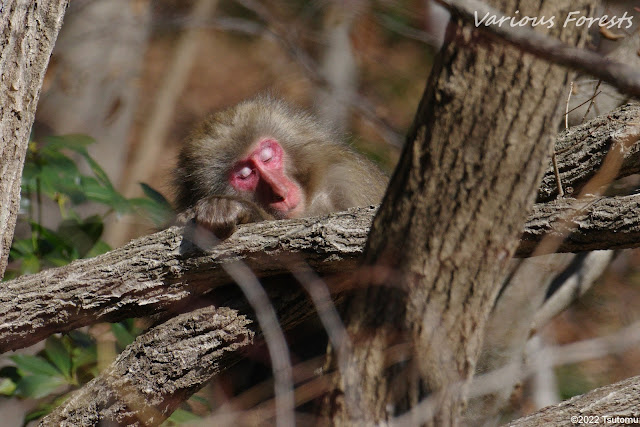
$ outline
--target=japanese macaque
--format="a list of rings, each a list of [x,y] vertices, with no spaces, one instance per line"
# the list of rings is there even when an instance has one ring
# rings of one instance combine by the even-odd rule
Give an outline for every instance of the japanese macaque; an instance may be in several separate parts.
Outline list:
[[[337,136],[310,115],[268,96],[261,96],[212,115],[189,137],[180,153],[174,178],[176,194],[177,223],[184,223],[193,220],[213,233],[222,240],[232,234],[238,224],[264,220],[316,216],[353,207],[379,203],[386,189],[387,178],[376,165],[352,150]]]

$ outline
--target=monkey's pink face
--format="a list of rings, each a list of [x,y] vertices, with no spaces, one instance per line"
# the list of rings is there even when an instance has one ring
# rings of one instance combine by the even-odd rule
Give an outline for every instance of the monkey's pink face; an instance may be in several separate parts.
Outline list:
[[[267,210],[276,213],[277,217],[287,218],[298,217],[304,208],[301,199],[301,190],[299,185],[285,173],[285,165],[286,159],[283,148],[275,139],[264,139],[257,143],[246,157],[236,162],[231,171],[230,184],[236,190],[247,193],[253,193],[253,199]]]

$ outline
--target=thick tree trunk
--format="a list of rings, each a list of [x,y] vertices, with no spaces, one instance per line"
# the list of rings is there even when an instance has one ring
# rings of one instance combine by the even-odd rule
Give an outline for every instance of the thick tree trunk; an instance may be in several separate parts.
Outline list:
[[[0,68],[0,134],[0,278],[4,275],[18,211],[20,199],[20,188],[23,165],[29,140],[29,136],[44,75],[69,0],[54,0],[35,2],[27,0],[3,0],[0,6]]]
[[[365,263],[373,271],[367,282],[372,286],[349,297],[345,319],[354,349],[336,363],[341,370],[336,391],[325,401],[336,425],[349,425],[355,422],[377,423],[413,408],[420,400],[437,392],[432,418],[414,419],[418,424],[455,425],[464,401],[464,386],[473,374],[480,347],[484,325],[500,286],[507,263],[515,251],[520,230],[533,203],[559,120],[558,105],[568,81],[566,70],[484,37],[482,32],[471,25],[462,25],[453,18],[444,47],[435,65],[401,160],[373,226],[365,251]],[[541,0],[518,4],[514,1],[493,2],[505,16],[513,16],[517,8],[522,16],[554,15],[561,23],[570,10],[589,14],[589,1],[575,2],[561,10],[553,1]],[[558,25],[548,31],[568,44],[583,44],[585,35],[582,28]]]

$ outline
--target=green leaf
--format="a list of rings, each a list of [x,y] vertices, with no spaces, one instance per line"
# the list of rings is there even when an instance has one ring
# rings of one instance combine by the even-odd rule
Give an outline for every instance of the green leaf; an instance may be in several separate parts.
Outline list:
[[[101,237],[104,227],[101,217],[95,215],[83,220],[72,218],[64,220],[58,227],[58,235],[65,236],[65,239],[69,246],[76,247],[79,257],[84,257],[88,251],[92,248]]]
[[[66,394],[56,398],[52,401],[48,401],[42,402],[33,410],[25,414],[24,421],[25,425],[29,422],[37,419],[49,413],[67,400],[70,394]]]
[[[205,407],[210,410],[212,410],[213,409],[211,403],[209,400],[201,396],[197,395],[192,395],[189,401],[193,401],[197,402]]]
[[[134,341],[135,336],[129,332],[123,324],[119,323],[111,324],[111,329],[116,339],[117,343],[120,347],[124,349],[128,345]]]
[[[47,138],[48,143],[45,148],[48,150],[47,153],[52,152],[58,152],[62,149],[68,149],[79,153],[84,159],[97,179],[97,184],[107,190],[114,192],[116,192],[108,176],[100,166],[89,154],[87,150],[88,145],[95,143],[94,139],[86,135],[65,135],[63,136],[54,136]]]
[[[101,240],[99,240],[85,255],[86,258],[91,258],[102,254],[107,252],[111,250],[111,247],[105,242]]]
[[[197,421],[203,418],[193,413],[180,408],[175,410],[172,414],[166,421],[172,422],[176,424],[180,424]]]
[[[68,237],[42,226],[32,221],[31,223],[32,232],[39,236],[38,243],[38,251],[42,256],[47,255],[53,258],[62,258],[67,260],[66,263],[67,263],[74,259],[78,258],[77,251],[74,251],[73,242],[68,240]]]
[[[38,176],[40,169],[37,165],[32,162],[26,161],[24,165],[22,179],[22,183],[23,189],[28,190],[35,187],[35,181]]]
[[[165,205],[147,198],[133,198],[128,200],[129,202],[136,213],[141,216],[147,217],[152,221],[155,226],[161,227],[168,223],[174,212],[170,205]]]
[[[74,347],[72,350],[72,355],[73,365],[75,369],[85,368],[83,367],[97,363],[97,349],[95,344],[91,347]]]
[[[10,357],[14,362],[22,373],[29,373],[48,376],[60,376],[61,372],[45,359],[39,356],[17,354]]]
[[[13,395],[17,387],[15,382],[9,378],[0,378],[0,395],[10,396]]]
[[[91,158],[87,153],[84,157],[93,172],[98,180],[106,187],[114,191],[114,188],[108,176],[104,171],[93,158]]]
[[[172,207],[169,201],[159,192],[147,184],[145,183],[139,183],[145,195],[150,199],[159,205],[163,206],[171,211]]]
[[[74,344],[84,347],[88,347],[95,346],[95,341],[93,337],[89,334],[85,332],[78,330],[73,330],[66,334],[72,340]]]
[[[68,264],[75,259],[79,258],[78,252],[72,250],[71,252],[62,254],[57,252],[44,255],[42,259],[47,262],[45,264],[49,267],[60,267]]]
[[[30,238],[26,239],[14,240],[11,250],[11,255],[12,259],[19,259],[25,256],[29,255],[33,253],[35,249],[33,245],[33,240]]]
[[[0,377],[4,378],[8,378],[16,382],[23,376],[18,372],[18,368],[14,366],[5,366],[1,368],[0,369]]]
[[[48,404],[46,405],[42,405],[32,411],[25,414],[23,426],[30,422],[38,419],[50,413],[55,407],[55,406]]]
[[[125,198],[121,195],[112,187],[101,184],[96,178],[83,176],[80,180],[84,194],[88,200],[94,201],[108,206],[121,213],[127,213],[131,211],[131,209]]]
[[[67,380],[71,379],[71,355],[68,349],[60,338],[52,336],[46,340],[45,347],[45,354],[63,375]]]
[[[48,197],[52,199],[56,198],[58,193],[67,195],[71,200],[75,204],[81,203],[85,200],[80,183],[81,174],[72,160],[60,153],[53,153],[46,158],[46,162],[36,177],[40,180],[40,187],[42,192]]]
[[[59,376],[55,377],[46,375],[34,375],[23,377],[17,384],[15,394],[24,397],[34,398],[36,399],[44,397],[52,393],[61,386],[66,384],[65,379]]]
[[[46,148],[57,150],[64,149],[64,148],[83,154],[87,152],[87,147],[95,142],[95,139],[87,135],[81,134],[66,134],[68,135],[48,136],[45,140],[47,144]]]
[[[40,261],[34,254],[30,254],[22,258],[22,262],[20,268],[21,274],[31,274],[39,272],[41,269]]]

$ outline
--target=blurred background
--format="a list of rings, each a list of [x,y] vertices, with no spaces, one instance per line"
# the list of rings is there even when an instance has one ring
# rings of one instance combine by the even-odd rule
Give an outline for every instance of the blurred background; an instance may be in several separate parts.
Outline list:
[[[288,0],[72,0],[44,81],[34,127],[32,152],[34,158],[59,158],[42,148],[55,137],[72,134],[90,136],[95,142],[77,137],[53,140],[77,165],[76,176],[94,177],[79,179],[96,186],[73,198],[41,180],[42,169],[27,167],[25,182],[36,176],[23,192],[23,219],[18,227],[10,266],[18,273],[32,272],[67,260],[99,253],[162,227],[163,216],[150,220],[141,201],[132,208],[114,194],[114,190],[128,198],[149,197],[159,204],[163,196],[171,201],[170,176],[180,145],[192,127],[208,114],[265,91],[313,112],[344,132],[346,139],[391,174],[420,100],[433,59],[443,39],[448,13],[430,0],[320,0],[310,1]],[[622,251],[592,289],[540,332],[544,345],[562,344],[607,335],[640,319],[640,250]],[[640,349],[636,344],[629,349],[584,362],[556,367],[545,384],[526,382],[514,405],[514,412],[524,413],[604,384],[640,374]],[[46,237],[48,230],[81,230],[89,240],[83,249],[72,243],[63,256],[57,252],[43,262],[26,242],[33,241],[34,223],[41,224],[36,240]],[[97,365],[108,363],[128,339],[122,330],[93,327],[88,334],[112,345],[100,347]],[[204,415],[232,393],[228,386],[218,384],[203,392],[208,405],[193,403],[192,411]],[[41,408],[43,401],[51,402],[52,393],[21,395],[31,398],[19,403],[14,399],[0,399],[0,407]],[[620,44],[638,39],[636,28],[620,37]],[[632,1],[619,1],[606,4],[632,11]],[[536,387],[545,387],[544,402],[538,399]],[[612,108],[624,101],[620,94],[613,96]],[[132,337],[136,330],[132,324],[122,326]],[[632,46],[625,56],[640,55]],[[609,54],[613,40],[605,36]],[[49,197],[41,197],[41,187],[48,191]],[[15,425],[23,420],[19,409]],[[592,48],[600,44],[595,34]],[[85,218],[99,218],[90,224]],[[600,114],[610,107],[601,105]],[[140,183],[148,185],[146,193]]]
[[[83,133],[97,139],[88,149],[123,195],[130,197],[142,195],[139,184],[143,181],[170,198],[169,178],[176,154],[188,131],[208,114],[265,91],[312,111],[344,132],[347,140],[391,172],[423,90],[435,50],[442,37],[447,16],[443,9],[424,1],[243,1],[113,0],[94,1],[76,0],[70,5],[48,72],[38,108],[34,135],[37,141],[47,134]],[[114,224],[109,220],[104,240],[114,247],[149,231],[136,217],[125,217]]]

